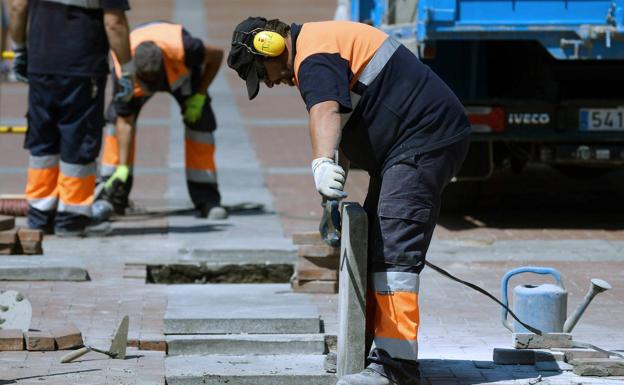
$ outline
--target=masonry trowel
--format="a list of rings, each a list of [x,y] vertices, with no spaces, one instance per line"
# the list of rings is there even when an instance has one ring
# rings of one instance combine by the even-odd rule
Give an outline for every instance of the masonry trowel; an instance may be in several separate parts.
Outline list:
[[[114,359],[125,359],[128,338],[129,318],[127,314],[122,320],[117,330],[111,345],[108,351],[95,348],[95,347],[85,345],[85,346],[66,355],[61,359],[61,363],[68,363],[78,358],[91,351],[94,351],[100,353],[105,354]]]

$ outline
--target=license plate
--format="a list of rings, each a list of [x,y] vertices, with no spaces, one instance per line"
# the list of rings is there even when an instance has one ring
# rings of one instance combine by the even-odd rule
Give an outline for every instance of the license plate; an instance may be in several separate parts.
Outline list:
[[[605,108],[601,109],[580,109],[580,130],[585,131],[624,131],[624,108]]]

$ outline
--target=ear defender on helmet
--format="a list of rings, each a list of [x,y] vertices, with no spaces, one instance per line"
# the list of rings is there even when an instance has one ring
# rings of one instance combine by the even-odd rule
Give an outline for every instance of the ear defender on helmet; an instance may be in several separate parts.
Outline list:
[[[283,36],[276,32],[268,31],[263,30],[255,34],[253,41],[253,45],[256,50],[260,53],[269,57],[276,57],[280,55],[284,52],[285,48],[285,40]]]

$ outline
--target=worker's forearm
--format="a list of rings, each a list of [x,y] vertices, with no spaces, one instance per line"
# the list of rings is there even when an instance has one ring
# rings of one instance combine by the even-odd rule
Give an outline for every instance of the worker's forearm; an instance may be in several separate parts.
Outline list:
[[[120,117],[117,119],[116,130],[116,136],[118,144],[119,158],[119,165],[130,165],[130,157],[132,142],[134,135],[134,130],[135,122],[134,117]]]
[[[129,37],[129,25],[124,11],[118,10],[104,10],[104,20],[105,28],[109,44],[119,61],[123,65],[129,63],[131,60],[131,55]]]
[[[28,0],[12,0],[10,4],[9,27],[10,35],[12,39],[17,46],[23,46],[26,41],[26,32],[28,16]]]
[[[341,137],[341,125],[340,116],[338,110],[338,104],[335,102],[322,102],[312,107],[310,111],[310,132],[313,155],[314,158],[324,157],[334,159],[335,151],[338,150]]]
[[[204,68],[201,81],[199,85],[198,93],[204,94],[216,76],[220,68],[223,58],[223,50],[217,47],[205,45],[205,53]]]

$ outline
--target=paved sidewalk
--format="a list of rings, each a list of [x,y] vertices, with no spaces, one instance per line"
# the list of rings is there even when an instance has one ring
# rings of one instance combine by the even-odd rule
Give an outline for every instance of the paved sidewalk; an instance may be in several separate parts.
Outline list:
[[[44,329],[74,323],[82,330],[87,343],[106,348],[119,321],[126,314],[130,315],[130,340],[145,349],[130,348],[128,360],[111,360],[93,352],[69,366],[57,363],[63,352],[0,352],[0,384],[164,384],[163,324],[169,287],[146,283],[140,272],[144,265],[176,262],[233,263],[293,262],[294,248],[289,239],[292,232],[316,230],[320,216],[320,200],[314,188],[309,168],[311,158],[305,108],[296,89],[279,87],[269,90],[263,87],[253,104],[246,100],[244,82],[224,65],[211,90],[219,127],[216,134],[219,177],[225,204],[259,203],[265,210],[237,210],[227,221],[209,221],[194,217],[185,189],[179,112],[172,99],[160,94],[148,103],[139,121],[136,176],[132,196],[137,212],[115,222],[113,237],[63,241],[50,236],[44,241],[45,257],[55,257],[88,268],[91,282],[0,282],[0,290],[13,289],[23,292],[34,304],[32,328]],[[428,258],[465,280],[476,283],[499,296],[500,280],[506,271],[525,264],[553,266],[561,271],[569,293],[569,314],[583,296],[592,277],[607,279],[615,288],[597,297],[574,331],[575,338],[611,349],[624,349],[621,325],[624,320],[624,230],[621,205],[624,184],[621,172],[592,181],[574,182],[545,169],[534,168],[518,179],[503,174],[484,186],[484,197],[462,215],[442,217]],[[427,360],[425,373],[431,385],[446,384],[525,383],[539,374],[531,366],[476,370],[473,360],[490,361],[493,347],[510,347],[510,334],[500,323],[498,306],[482,296],[427,269],[422,273],[420,355]],[[133,0],[130,16],[133,25],[153,19],[178,20],[211,43],[228,47],[234,25],[249,15],[263,15],[296,22],[331,18],[336,0],[309,1],[204,0],[205,14],[192,12],[187,3],[170,0]],[[27,152],[21,149],[22,135],[4,135],[0,137],[0,193],[20,193],[25,183]],[[0,84],[0,123],[24,124],[27,88],[21,84]],[[310,295],[310,300],[320,309],[326,333],[335,334],[337,329],[335,295]],[[361,202],[366,194],[367,176],[359,170],[351,171],[347,187],[351,200]],[[543,383],[609,383],[601,379],[578,378],[552,372]],[[544,282],[548,279],[525,277],[512,280],[510,287],[524,282]]]

